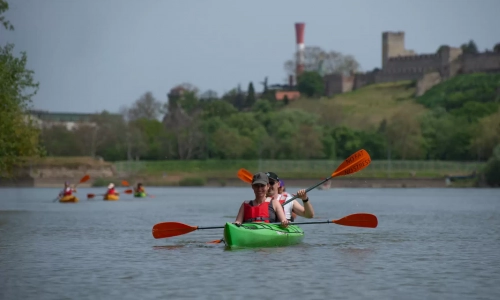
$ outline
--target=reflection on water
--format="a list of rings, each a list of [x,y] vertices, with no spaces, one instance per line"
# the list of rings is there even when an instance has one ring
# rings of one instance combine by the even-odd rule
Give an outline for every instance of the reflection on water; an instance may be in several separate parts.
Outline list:
[[[139,199],[124,196],[117,202],[97,200],[87,201],[82,195],[78,204],[68,205],[51,202],[58,189],[2,189],[0,204],[0,299],[247,299],[249,295],[260,298],[323,299],[337,298],[358,299],[500,299],[500,250],[500,190],[486,189],[337,189],[309,193],[317,215],[325,219],[338,219],[353,213],[366,212],[375,214],[379,220],[379,228],[373,229],[348,227],[332,224],[318,224],[302,225],[306,235],[303,243],[289,247],[228,250],[223,243],[209,243],[222,239],[222,229],[200,230],[167,239],[154,239],[150,231],[155,223],[174,221],[196,226],[220,226],[233,219],[242,201],[253,195],[249,188],[148,188],[155,198]],[[100,193],[100,189],[79,189],[79,194]]]

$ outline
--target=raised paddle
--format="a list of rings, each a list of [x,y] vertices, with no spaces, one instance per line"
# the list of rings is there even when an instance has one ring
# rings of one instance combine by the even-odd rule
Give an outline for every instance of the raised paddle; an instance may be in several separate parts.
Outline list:
[[[366,150],[362,149],[356,152],[343,161],[335,171],[330,176],[319,183],[307,189],[306,188],[306,193],[310,191],[321,185],[331,179],[335,177],[343,176],[352,174],[361,170],[367,167],[371,162],[371,158]],[[239,169],[237,177],[246,182],[251,183],[253,178],[253,174],[247,170],[243,169]],[[297,198],[299,198],[296,195],[281,205],[283,206]]]
[[[90,177],[89,175],[84,175],[80,180],[75,186],[74,188],[75,190],[78,185],[87,181],[91,178]],[[59,195],[57,198],[53,200],[53,202],[58,201],[56,200],[60,199]]]
[[[87,198],[94,198],[96,196],[103,196],[107,194],[87,194]],[[131,189],[127,189],[129,190],[125,190],[124,193],[127,194],[132,194],[133,192],[133,190]]]
[[[177,222],[164,222],[153,225],[152,234],[155,239],[165,238],[182,235],[189,233],[196,230],[209,229],[220,229],[225,227],[223,226],[211,226],[207,227],[193,226]],[[370,228],[376,228],[378,224],[378,221],[375,215],[364,213],[355,213],[357,214],[352,214],[337,220],[333,220],[310,222],[302,222],[290,223],[294,225],[317,224],[334,223],[339,225],[348,226]],[[271,223],[274,224],[282,224],[280,223]]]

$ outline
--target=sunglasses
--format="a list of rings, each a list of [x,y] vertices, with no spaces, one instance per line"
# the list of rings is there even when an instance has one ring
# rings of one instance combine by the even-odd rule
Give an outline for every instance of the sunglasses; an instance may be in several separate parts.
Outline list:
[[[269,183],[272,187],[276,182],[277,184],[277,181],[271,181],[270,179]]]

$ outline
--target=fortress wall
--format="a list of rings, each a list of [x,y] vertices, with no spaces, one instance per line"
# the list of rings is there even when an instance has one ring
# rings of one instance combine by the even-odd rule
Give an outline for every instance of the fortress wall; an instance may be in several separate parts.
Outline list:
[[[356,74],[354,80],[353,89],[358,89],[363,87],[367,85],[375,83],[375,72],[369,72],[365,73],[362,73]]]
[[[328,97],[334,96],[333,95],[342,93],[343,88],[342,87],[343,82],[342,75],[336,74],[332,74],[324,76],[325,94]]]
[[[375,83],[393,82],[405,80],[418,80],[423,76],[423,72],[407,72],[393,73],[382,71],[384,72],[378,72],[375,76]]]
[[[491,52],[472,54],[462,54],[462,73],[485,72],[500,72],[500,53]]]
[[[422,54],[424,55],[406,56],[394,57],[389,59],[387,63],[387,67],[383,69],[384,72],[391,73],[417,72],[423,72],[435,69],[441,67],[441,57],[436,54]]]
[[[405,32],[382,32],[382,68],[385,69],[387,65],[390,58],[400,56],[411,56],[416,54],[413,50],[409,50],[405,48]]]

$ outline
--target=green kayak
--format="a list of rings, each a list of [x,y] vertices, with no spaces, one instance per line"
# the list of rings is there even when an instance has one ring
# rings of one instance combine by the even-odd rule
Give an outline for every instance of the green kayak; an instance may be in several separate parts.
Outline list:
[[[304,233],[302,229],[295,225],[289,225],[286,229],[277,224],[261,223],[245,223],[239,226],[229,222],[225,224],[224,233],[224,241],[229,248],[243,248],[266,247],[273,247],[286,246],[300,243],[304,237]]]
[[[148,195],[144,192],[136,192],[135,194],[134,192],[134,197],[141,198],[143,198],[147,196]]]

